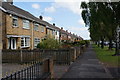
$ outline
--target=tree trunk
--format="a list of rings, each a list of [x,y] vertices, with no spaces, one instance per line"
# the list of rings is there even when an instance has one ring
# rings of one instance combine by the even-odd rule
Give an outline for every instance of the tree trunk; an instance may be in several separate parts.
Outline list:
[[[120,55],[119,49],[120,47],[120,32],[118,31],[116,31],[116,43],[115,54],[112,56]],[[118,25],[118,27],[119,27],[119,26]]]
[[[97,41],[95,41],[96,46],[97,45]]]
[[[100,42],[98,40],[98,47],[100,47]]]
[[[104,39],[102,37],[101,42],[101,48],[104,49]]]
[[[109,39],[109,50],[112,50],[113,44],[112,45],[112,41],[113,40]]]

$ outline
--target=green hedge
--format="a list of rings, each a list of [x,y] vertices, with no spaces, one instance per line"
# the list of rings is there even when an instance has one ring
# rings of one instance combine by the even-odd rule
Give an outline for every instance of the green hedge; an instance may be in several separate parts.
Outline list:
[[[37,45],[37,48],[44,49],[56,49],[60,47],[60,45],[59,41],[51,38],[46,38],[48,39],[44,40]]]

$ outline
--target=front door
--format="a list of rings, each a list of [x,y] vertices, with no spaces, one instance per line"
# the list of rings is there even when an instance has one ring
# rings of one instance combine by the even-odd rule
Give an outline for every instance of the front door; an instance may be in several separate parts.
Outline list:
[[[16,49],[16,38],[11,38],[11,46],[10,44],[11,48],[12,49]]]

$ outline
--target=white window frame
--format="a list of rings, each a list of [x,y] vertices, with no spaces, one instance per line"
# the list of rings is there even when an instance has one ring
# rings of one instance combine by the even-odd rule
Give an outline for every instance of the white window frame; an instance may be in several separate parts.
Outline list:
[[[14,27],[18,27],[18,17],[16,16],[12,16],[12,26]],[[14,22],[13,19],[16,20],[14,24]]]
[[[26,29],[30,29],[30,21],[25,19],[23,19],[23,28]]]
[[[52,35],[54,35],[54,30],[52,30]]]
[[[37,48],[37,46],[40,42],[40,39],[38,38],[34,38],[34,47]]]
[[[34,24],[34,29],[35,31],[39,31],[39,24],[35,23]]]
[[[30,37],[21,37],[21,48],[30,47]],[[22,44],[22,39],[23,41],[23,47]]]
[[[45,31],[44,26],[41,25],[41,32],[44,32]]]

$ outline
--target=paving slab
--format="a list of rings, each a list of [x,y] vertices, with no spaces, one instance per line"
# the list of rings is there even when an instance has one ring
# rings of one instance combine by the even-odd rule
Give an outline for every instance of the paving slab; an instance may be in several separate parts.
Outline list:
[[[104,67],[98,59],[97,60],[96,54],[93,49],[91,44],[87,49],[85,53],[84,51],[84,55],[83,53],[74,63],[73,62],[67,72],[66,71],[65,75],[62,76],[62,78],[112,78],[112,76],[109,72],[107,68]]]

